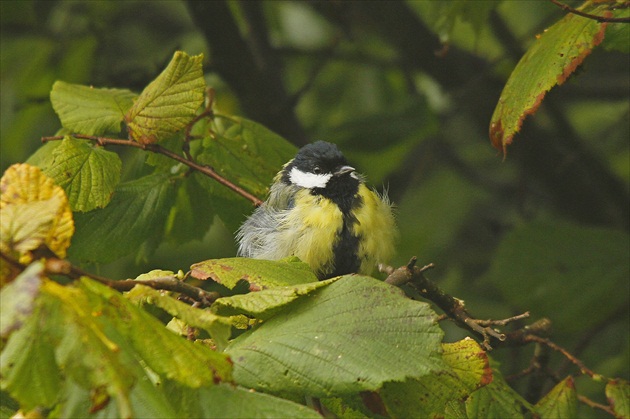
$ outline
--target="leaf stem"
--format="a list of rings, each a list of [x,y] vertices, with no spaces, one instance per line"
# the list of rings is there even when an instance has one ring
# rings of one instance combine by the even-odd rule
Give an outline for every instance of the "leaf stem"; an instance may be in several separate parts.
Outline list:
[[[594,20],[601,23],[605,22],[612,23],[630,23],[630,17],[621,17],[617,18],[608,16],[600,16],[587,13],[576,9],[572,7],[557,0],[550,0],[553,4],[559,7],[565,11],[579,16]],[[629,4],[625,1],[624,5],[626,8]]]

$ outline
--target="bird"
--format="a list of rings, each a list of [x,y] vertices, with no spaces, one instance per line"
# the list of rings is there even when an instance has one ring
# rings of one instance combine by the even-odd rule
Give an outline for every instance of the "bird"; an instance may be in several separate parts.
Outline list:
[[[277,260],[293,256],[308,264],[320,280],[353,273],[370,275],[378,263],[388,263],[394,252],[397,231],[393,210],[386,191],[381,194],[365,185],[365,178],[351,166],[336,145],[325,141],[319,141],[303,146],[291,160],[284,165],[274,178],[266,199],[239,228],[236,235],[238,243],[237,256],[259,259]]]

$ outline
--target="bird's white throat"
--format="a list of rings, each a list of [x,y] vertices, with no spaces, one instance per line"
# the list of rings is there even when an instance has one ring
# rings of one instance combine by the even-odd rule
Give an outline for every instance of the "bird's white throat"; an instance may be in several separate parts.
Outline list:
[[[304,172],[295,167],[293,167],[290,172],[289,177],[291,182],[296,185],[301,187],[310,189],[313,188],[324,188],[332,176],[330,173],[326,174],[317,174]]]

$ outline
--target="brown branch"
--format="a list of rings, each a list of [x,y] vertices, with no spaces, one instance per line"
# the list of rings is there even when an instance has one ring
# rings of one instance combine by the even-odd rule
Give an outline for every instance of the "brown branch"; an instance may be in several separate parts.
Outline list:
[[[596,402],[592,400],[585,396],[577,394],[577,399],[581,402],[592,408],[594,408],[602,410],[607,413],[613,417],[618,417],[610,406],[607,406]]]
[[[406,266],[395,269],[389,269],[389,274],[385,281],[390,284],[398,286],[405,284],[409,284],[421,295],[434,303],[458,325],[466,329],[471,330],[483,338],[482,345],[487,350],[492,350],[491,339],[493,338],[500,342],[506,341],[507,336],[491,327],[498,325],[503,326],[511,322],[528,317],[530,313],[526,313],[506,319],[498,320],[479,320],[474,318],[468,313],[462,300],[453,297],[446,293],[425,277],[423,273],[434,266],[431,264],[421,268],[415,267],[416,259],[414,256]]]
[[[605,22],[612,23],[630,23],[630,17],[622,17],[618,18],[606,16],[602,16],[590,14],[573,8],[568,5],[561,2],[557,0],[550,0],[553,4],[559,7],[565,11],[579,16],[594,20],[601,23]],[[624,4],[627,5],[627,3]]]
[[[137,285],[145,285],[157,290],[166,290],[180,293],[194,300],[199,308],[209,307],[220,295],[215,292],[209,292],[184,282],[171,275],[143,280],[135,280],[131,279],[123,280],[113,280],[89,273],[73,265],[67,260],[52,257],[46,260],[45,267],[46,272],[53,274],[61,274],[73,279],[77,279],[83,276],[93,279],[109,287],[122,292],[131,290]]]
[[[158,144],[141,144],[135,141],[128,139],[117,139],[95,136],[79,134],[70,135],[75,138],[90,140],[95,142],[99,145],[104,147],[108,145],[113,145],[133,147],[161,154],[200,172],[213,179],[250,201],[256,206],[262,205],[262,200],[222,177],[209,166],[199,164],[193,161],[179,155],[165,148]],[[63,140],[64,136],[50,136],[41,138],[42,142]]]

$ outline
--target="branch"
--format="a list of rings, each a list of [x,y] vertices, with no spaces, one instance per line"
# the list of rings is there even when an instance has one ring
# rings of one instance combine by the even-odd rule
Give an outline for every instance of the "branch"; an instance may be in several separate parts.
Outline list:
[[[108,145],[113,145],[133,147],[163,155],[183,164],[208,176],[250,201],[256,206],[262,205],[262,200],[229,181],[221,176],[209,166],[199,164],[192,160],[183,157],[165,148],[158,144],[141,144],[135,141],[128,139],[117,139],[95,136],[79,134],[70,135],[75,138],[94,141],[99,145],[104,147]],[[50,136],[41,138],[42,142],[56,141],[63,140],[64,136]],[[195,118],[194,122],[198,121]]]
[[[592,400],[585,396],[581,395],[578,394],[577,397],[579,401],[589,406],[589,407],[598,409],[602,410],[607,413],[612,417],[618,417],[614,411],[610,407],[596,402]]]
[[[571,7],[557,0],[550,0],[553,4],[559,7],[565,11],[579,16],[594,20],[601,23],[603,22],[616,23],[630,23],[630,17],[622,17],[618,18],[605,16],[591,15],[593,14],[586,13]]]
[[[473,331],[483,338],[482,346],[487,350],[492,350],[491,337],[501,342],[507,341],[507,335],[495,330],[490,326],[503,326],[514,321],[529,317],[528,312],[502,320],[481,320],[473,318],[467,311],[463,301],[447,294],[433,283],[424,277],[423,272],[433,267],[432,263],[421,268],[415,267],[416,259],[414,256],[406,266],[395,269],[389,269],[389,275],[384,282],[398,286],[408,283],[421,295],[433,302],[461,327]],[[518,340],[519,335],[515,335],[511,338],[515,341],[505,342],[511,345],[524,344],[523,340]],[[523,334],[531,333],[531,329],[524,329]],[[536,331],[542,329],[541,325],[537,325]]]
[[[199,308],[209,307],[220,295],[215,292],[209,292],[184,282],[171,275],[144,280],[135,280],[131,279],[123,280],[113,280],[89,273],[73,265],[67,260],[51,257],[45,261],[45,271],[51,274],[61,274],[73,279],[77,279],[83,276],[93,279],[109,287],[122,292],[131,290],[137,285],[145,285],[157,290],[166,290],[180,293],[194,300]]]
[[[555,351],[560,353],[572,363],[579,368],[581,373],[587,375],[591,378],[596,381],[601,381],[605,379],[603,376],[594,372],[585,366],[582,361],[581,361],[574,356],[565,349],[546,338],[534,335],[529,335],[525,337],[525,341],[534,342],[544,345]]]

